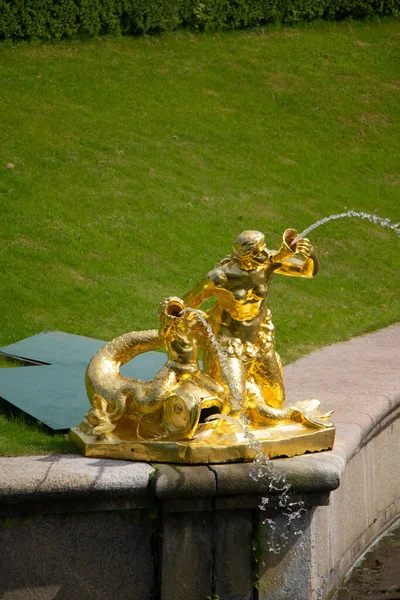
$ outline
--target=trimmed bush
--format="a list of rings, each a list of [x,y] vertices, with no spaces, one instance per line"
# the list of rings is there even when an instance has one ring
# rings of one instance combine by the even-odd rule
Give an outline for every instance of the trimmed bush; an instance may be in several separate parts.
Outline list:
[[[291,24],[301,21],[310,21],[317,18],[334,19],[342,19],[347,17],[362,18],[373,16],[400,15],[400,0],[205,0],[201,3],[197,0],[0,0],[0,39],[42,39],[46,40],[68,38],[75,36],[86,36],[154,33],[174,30],[181,26],[193,27],[200,30],[215,29],[230,29],[247,28],[278,21],[282,23]]]

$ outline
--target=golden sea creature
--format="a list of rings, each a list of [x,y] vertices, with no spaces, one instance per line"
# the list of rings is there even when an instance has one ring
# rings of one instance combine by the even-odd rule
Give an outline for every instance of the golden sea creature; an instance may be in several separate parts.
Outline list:
[[[285,447],[285,440],[301,448],[293,453],[330,447],[333,440],[333,428],[328,419],[331,413],[319,413],[319,400],[307,400],[286,406],[282,363],[275,349],[274,329],[270,311],[265,304],[273,274],[311,278],[319,272],[319,262],[314,248],[308,239],[298,239],[297,231],[290,229],[284,231],[282,245],[278,251],[267,250],[263,233],[256,231],[243,231],[235,240],[231,254],[220,261],[183,299],[173,296],[162,300],[159,309],[159,329],[125,334],[109,343],[94,356],[87,369],[86,385],[91,407],[80,427],[71,436],[79,446],[87,449],[91,438],[101,455],[126,456],[128,443],[133,451],[151,459],[163,444],[166,461],[201,462],[208,454],[198,448],[207,445],[218,448],[210,458],[226,460],[248,459],[248,452],[241,450],[238,456],[229,449],[243,446],[243,418],[265,444],[272,437]],[[120,367],[139,354],[163,347],[167,352],[166,363],[150,382],[120,376]],[[211,309],[204,312],[198,309],[210,297],[217,299]],[[314,435],[310,448],[309,430],[328,430],[325,435]],[[291,442],[302,435],[307,441],[304,445]],[[199,361],[199,350],[202,350],[202,368]],[[140,441],[140,447],[131,445]]]

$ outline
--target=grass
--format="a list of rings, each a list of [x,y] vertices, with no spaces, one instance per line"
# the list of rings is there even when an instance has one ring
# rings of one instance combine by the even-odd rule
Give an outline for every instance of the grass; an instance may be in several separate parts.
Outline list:
[[[208,35],[177,33],[163,37],[107,39],[51,44],[0,45],[0,122],[1,284],[0,345],[6,345],[47,329],[110,339],[128,330],[155,327],[158,299],[187,291],[230,249],[231,242],[242,229],[262,229],[270,248],[278,248],[285,227],[301,230],[323,216],[354,208],[400,221],[399,81],[400,23],[390,20],[376,23],[318,23],[298,29],[269,29]],[[312,281],[275,276],[268,301],[277,331],[277,346],[286,363],[317,348],[400,321],[398,282],[400,241],[395,234],[370,223],[342,220],[318,228],[311,236],[321,258],[321,274]]]
[[[62,454],[69,453],[73,451],[67,439],[62,435],[49,435],[45,431],[39,424],[30,424],[21,416],[7,416],[0,413],[0,456],[37,455],[60,453]]]

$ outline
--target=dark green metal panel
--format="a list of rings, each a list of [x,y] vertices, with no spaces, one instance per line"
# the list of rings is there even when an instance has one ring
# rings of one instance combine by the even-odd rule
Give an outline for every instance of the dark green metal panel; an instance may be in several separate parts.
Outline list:
[[[108,342],[100,340],[61,332],[46,331],[0,349],[1,353],[49,364],[88,363],[92,356],[103,346]]]
[[[0,369],[0,398],[5,406],[14,407],[41,422],[54,431],[66,430],[78,424],[89,407],[85,389],[85,373],[88,363],[92,357],[106,342],[90,338],[59,332],[44,332],[0,349],[0,352],[7,356],[12,356],[47,364],[43,366],[36,366]],[[137,357],[122,367],[121,374],[128,377],[134,377],[149,381],[167,361],[167,355],[157,352],[148,352]]]
[[[15,408],[25,413],[31,417],[41,422],[54,431],[65,430],[80,423],[84,414],[89,408],[89,403],[86,397],[84,381],[85,364],[61,366],[36,366],[16,368],[8,368],[0,369],[0,396]]]

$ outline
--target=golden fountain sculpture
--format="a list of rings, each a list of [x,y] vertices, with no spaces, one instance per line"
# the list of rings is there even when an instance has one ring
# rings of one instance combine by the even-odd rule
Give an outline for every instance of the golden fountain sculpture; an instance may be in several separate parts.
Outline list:
[[[273,274],[312,278],[318,274],[319,262],[314,248],[308,239],[298,238],[297,230],[289,229],[284,232],[282,245],[278,251],[267,250],[263,233],[256,231],[243,231],[234,241],[232,253],[224,258],[182,299],[174,296],[162,300],[159,309],[159,329],[127,333],[106,344],[90,361],[86,374],[86,388],[91,407],[81,424],[70,432],[70,440],[87,456],[179,463],[215,463],[253,460],[259,448],[269,457],[298,455],[306,452],[331,449],[334,441],[334,426],[328,420],[332,412],[319,413],[319,400],[305,400],[286,407],[282,363],[275,349],[274,332],[270,311],[265,304]],[[151,382],[120,376],[120,367],[136,356],[163,347],[167,350],[166,362]],[[212,308],[204,312],[198,309],[210,296],[217,298]],[[198,362],[202,350],[202,367]]]

